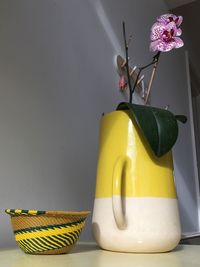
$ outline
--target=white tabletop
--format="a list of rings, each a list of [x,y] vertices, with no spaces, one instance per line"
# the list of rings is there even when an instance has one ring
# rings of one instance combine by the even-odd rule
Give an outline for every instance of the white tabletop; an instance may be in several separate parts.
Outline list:
[[[79,243],[71,253],[63,255],[30,255],[23,253],[20,249],[16,248],[17,249],[0,250],[0,266],[5,267],[80,267],[142,267],[200,267],[200,246],[196,245],[182,245],[178,246],[176,250],[168,253],[154,254],[144,254],[122,253],[111,252],[102,250],[98,248],[98,246],[93,243]]]

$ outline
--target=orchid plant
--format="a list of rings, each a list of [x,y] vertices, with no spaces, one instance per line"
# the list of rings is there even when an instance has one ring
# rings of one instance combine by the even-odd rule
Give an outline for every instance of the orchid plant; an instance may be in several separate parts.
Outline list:
[[[129,72],[129,55],[128,50],[131,37],[130,37],[128,43],[126,36],[125,22],[123,22],[123,34],[126,58],[125,65],[127,77],[127,82],[122,76],[119,84],[122,91],[124,90],[127,83],[129,90],[129,102],[123,102],[118,105],[117,110],[128,110],[140,128],[155,155],[159,158],[171,150],[177,139],[178,135],[178,125],[177,120],[185,123],[188,119],[182,115],[175,115],[168,110],[147,106],[149,96],[152,86],[161,53],[162,52],[167,52],[173,49],[182,47],[184,44],[180,37],[182,33],[180,28],[183,18],[182,16],[177,16],[173,14],[164,14],[159,16],[151,28],[150,39],[150,50],[157,53],[153,57],[152,61],[144,66],[140,67],[133,85],[131,82],[131,76]],[[151,75],[146,92],[144,105],[133,104],[133,95],[136,87],[142,79],[142,71],[151,66],[153,66]]]

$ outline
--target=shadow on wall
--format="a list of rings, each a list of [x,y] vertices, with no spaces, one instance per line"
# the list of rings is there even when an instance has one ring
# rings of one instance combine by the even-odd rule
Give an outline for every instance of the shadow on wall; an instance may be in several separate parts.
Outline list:
[[[180,198],[185,200],[185,203],[190,203],[190,209],[194,209],[194,214],[195,212],[198,217],[198,209],[196,201],[196,195],[191,193],[191,190],[188,190],[188,178],[186,173],[181,172],[178,166],[176,161],[174,161],[175,177],[181,177],[181,191],[178,190],[178,188],[177,188],[178,198],[180,195]],[[188,205],[184,205],[183,201],[179,201],[180,217],[182,224],[183,227],[182,232],[186,231],[185,230],[183,224],[187,226],[188,229],[195,229],[192,231],[198,231],[197,227],[198,223],[198,218],[193,218],[190,216],[190,212],[187,207],[188,207]]]

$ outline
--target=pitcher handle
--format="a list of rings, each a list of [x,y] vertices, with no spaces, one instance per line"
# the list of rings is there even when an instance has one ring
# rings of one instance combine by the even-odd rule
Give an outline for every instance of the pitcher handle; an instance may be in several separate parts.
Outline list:
[[[127,221],[125,216],[125,212],[123,208],[122,195],[122,175],[124,180],[125,179],[126,179],[130,172],[129,170],[130,168],[130,160],[128,157],[124,156],[120,156],[117,160],[114,166],[112,181],[112,205],[115,221],[119,229],[124,230],[122,229],[126,229],[127,225]],[[120,192],[119,196],[118,193],[116,196],[116,192]]]

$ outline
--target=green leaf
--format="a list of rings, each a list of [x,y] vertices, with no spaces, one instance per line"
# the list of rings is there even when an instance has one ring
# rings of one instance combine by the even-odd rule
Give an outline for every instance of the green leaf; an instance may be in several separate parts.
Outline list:
[[[183,123],[186,123],[187,121],[187,117],[183,115],[175,115],[175,118],[179,121]]]
[[[123,102],[118,105],[117,110],[129,110],[131,116],[136,122],[150,146],[154,153],[158,157],[162,156],[171,150],[177,139],[178,135],[178,126],[177,119],[185,123],[187,119],[185,116],[179,115],[175,116],[174,114],[167,110],[148,106],[132,104]]]

